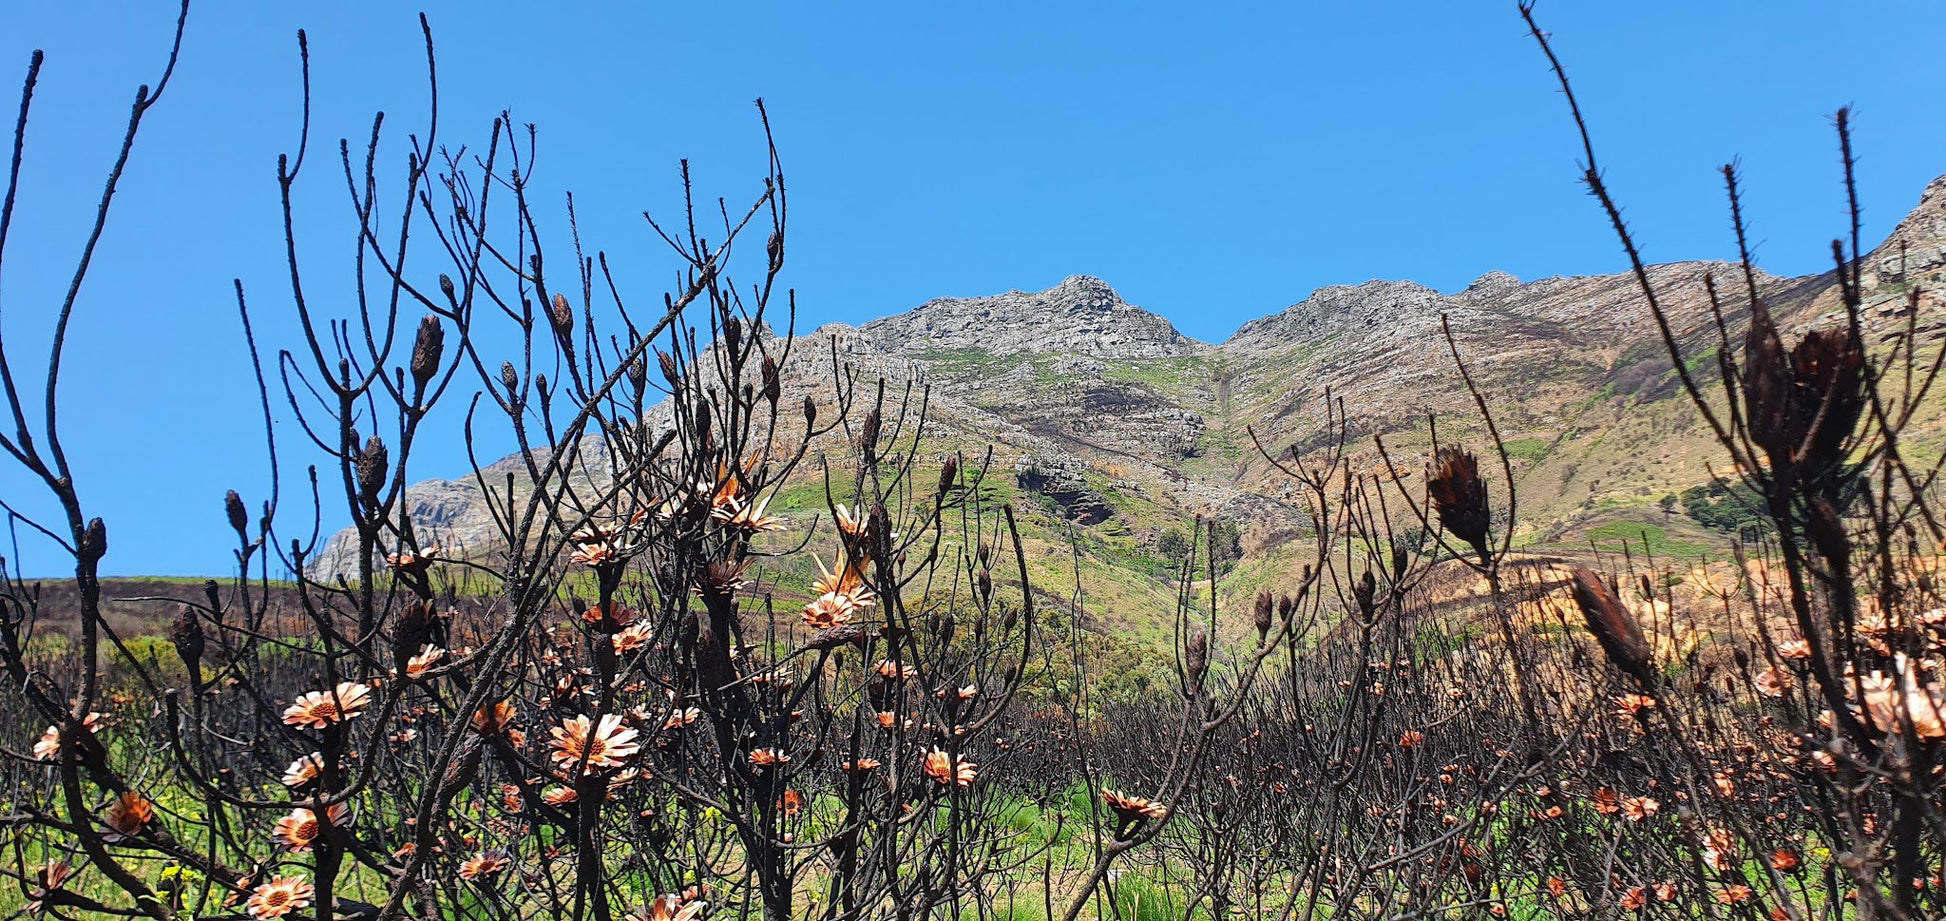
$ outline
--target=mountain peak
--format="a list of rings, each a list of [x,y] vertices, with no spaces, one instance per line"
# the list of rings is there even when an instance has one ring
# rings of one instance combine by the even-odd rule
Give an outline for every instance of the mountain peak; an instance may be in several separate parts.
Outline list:
[[[1090,275],[1070,275],[1054,286],[1038,292],[1013,291],[986,297],[933,299],[909,311],[865,324],[863,331],[882,346],[907,354],[970,349],[1001,355],[1025,352],[1070,354],[1098,358],[1143,358],[1192,354],[1208,347],[1182,336],[1165,318],[1128,303],[1106,282]]]
[[[1419,283],[1405,280],[1372,280],[1356,285],[1333,285],[1317,288],[1303,300],[1278,313],[1247,322],[1231,337],[1230,343],[1267,339],[1283,342],[1307,339],[1334,331],[1415,317],[1436,316],[1451,303],[1450,299]]]
[[[1489,270],[1473,280],[1459,296],[1472,300],[1478,300],[1495,298],[1521,286],[1521,280],[1510,273],[1499,270]]]

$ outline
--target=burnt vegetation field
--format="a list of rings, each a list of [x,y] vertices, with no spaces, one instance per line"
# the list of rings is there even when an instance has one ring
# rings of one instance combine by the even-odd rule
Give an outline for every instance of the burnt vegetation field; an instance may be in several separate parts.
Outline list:
[[[301,343],[244,345],[258,365],[265,426],[285,406],[310,439],[307,457],[273,456],[276,494],[217,497],[235,541],[208,549],[215,580],[104,580],[115,519],[83,503],[54,399],[66,329],[91,321],[69,293],[50,344],[0,340],[1,450],[40,485],[57,517],[8,516],[64,552],[72,573],[35,580],[0,565],[0,911],[55,918],[871,919],[1936,918],[1946,914],[1946,560],[1935,454],[1914,454],[1905,433],[1928,424],[1942,351],[1916,334],[1930,294],[1903,281],[1903,327],[1869,323],[1855,196],[1831,255],[1837,311],[1824,323],[1782,324],[1744,242],[1743,193],[1733,166],[1721,175],[1743,262],[1702,278],[1710,323],[1678,329],[1665,308],[1669,274],[1641,263],[1561,64],[1522,6],[1580,131],[1585,184],[1625,252],[1662,347],[1641,368],[1705,432],[1716,477],[1664,502],[1705,524],[1710,547],[1682,553],[1624,526],[1574,549],[1518,545],[1525,495],[1514,470],[1547,457],[1553,441],[1502,437],[1503,394],[1476,384],[1484,361],[1450,323],[1420,346],[1443,352],[1472,410],[1428,423],[1426,449],[1408,455],[1330,394],[1300,446],[1259,432],[1207,450],[1275,477],[1304,522],[1278,537],[1287,564],[1237,598],[1238,578],[1261,571],[1231,518],[1173,521],[1146,570],[1173,605],[1155,637],[1119,640],[1080,579],[1084,534],[1070,529],[1068,578],[1025,539],[1012,485],[1037,477],[1112,515],[1114,465],[1017,472],[935,438],[927,385],[863,371],[830,342],[798,333],[788,265],[785,165],[760,102],[767,169],[732,200],[685,188],[686,212],[653,218],[670,290],[626,293],[572,220],[529,187],[538,134],[503,116],[463,146],[425,130],[403,170],[305,138],[279,165],[291,284],[277,299],[309,334]],[[465,475],[491,511],[491,544],[447,545],[407,495],[416,444],[506,430],[520,452]],[[295,187],[335,168],[351,177],[358,266],[300,254]],[[30,156],[38,55],[26,72],[0,224],[1,257]],[[106,226],[133,138],[164,106],[175,56],[137,98],[93,230]],[[306,296],[332,268],[383,280],[340,316]],[[302,506],[312,492],[352,526],[329,548]],[[463,432],[423,424],[441,402],[467,404]],[[1836,118],[1845,189],[1855,188],[1848,113]],[[236,287],[242,317],[264,309]]]

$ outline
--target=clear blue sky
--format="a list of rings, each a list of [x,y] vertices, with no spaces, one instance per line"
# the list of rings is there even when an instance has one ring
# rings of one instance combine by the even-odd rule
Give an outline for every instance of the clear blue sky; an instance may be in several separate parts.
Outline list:
[[[1405,277],[1449,291],[1496,267],[1524,277],[1615,271],[1621,262],[1598,212],[1576,184],[1576,148],[1561,101],[1510,0],[1417,3],[523,4],[430,2],[440,55],[444,141],[478,140],[500,108],[542,127],[542,183],[576,191],[585,236],[652,279],[666,264],[638,214],[675,205],[674,163],[690,157],[708,190],[742,195],[762,170],[752,98],[768,98],[793,191],[790,281],[811,323],[865,320],[939,297],[1047,287],[1069,273],[1095,274],[1196,337],[1212,341],[1327,284]],[[342,187],[330,174],[336,138],[362,136],[380,108],[396,131],[419,127],[426,96],[413,9],[391,3],[209,0],[195,4],[178,80],[143,135],[81,307],[62,395],[85,503],[111,523],[111,573],[222,573],[222,493],[233,486],[260,502],[267,478],[229,280],[250,286],[267,345],[297,346],[287,314],[274,178],[275,156],[296,144],[296,28],[311,33],[319,161],[302,204],[313,265],[337,267],[350,249]],[[1611,179],[1653,260],[1722,257],[1732,253],[1715,166],[1742,155],[1761,262],[1774,273],[1818,272],[1843,218],[1829,113],[1855,103],[1868,236],[1882,235],[1946,165],[1946,60],[1931,52],[1946,27],[1946,4],[1918,3],[1698,2],[1555,3],[1541,5],[1591,115]],[[15,367],[33,367],[134,91],[162,62],[173,3],[11,3],[0,9],[0,76],[15,86],[34,47],[48,53],[29,138],[28,172],[0,296]],[[34,482],[7,465],[0,496],[45,513]],[[461,474],[464,457],[453,447],[422,453],[416,476]],[[52,574],[58,559],[23,536],[21,570]],[[306,515],[294,475],[286,482],[285,528],[302,534]],[[278,426],[288,462],[312,460],[287,420]]]

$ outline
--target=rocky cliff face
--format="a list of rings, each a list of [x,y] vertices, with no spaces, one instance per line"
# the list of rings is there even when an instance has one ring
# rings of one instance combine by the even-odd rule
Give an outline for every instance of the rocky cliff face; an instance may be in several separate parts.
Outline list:
[[[1522,484],[1522,528],[1539,540],[1572,540],[1590,525],[1617,515],[1652,515],[1675,492],[1705,480],[1714,451],[1683,399],[1646,302],[1630,274],[1523,280],[1489,271],[1460,292],[1444,293],[1405,280],[1321,288],[1277,314],[1250,321],[1220,345],[1189,340],[1162,317],[1126,302],[1101,279],[1076,275],[1045,291],[938,300],[856,327],[833,324],[810,333],[789,378],[791,390],[815,395],[829,378],[830,351],[871,377],[929,388],[934,447],[978,453],[990,445],[1018,498],[1038,504],[1028,524],[1054,543],[1072,526],[1096,537],[1103,565],[1114,568],[1199,514],[1226,517],[1257,536],[1245,547],[1268,547],[1306,522],[1256,448],[1314,450],[1327,440],[1322,406],[1328,395],[1347,409],[1355,450],[1375,465],[1374,434],[1410,469],[1430,446],[1429,417],[1438,416],[1441,437],[1482,444],[1482,430],[1446,343],[1446,331],[1494,410]],[[1946,182],[1931,183],[1917,207],[1866,261],[1869,322],[1884,335],[1902,329],[1911,286],[1946,287]],[[1748,314],[1738,266],[1689,261],[1657,266],[1649,272],[1687,357],[1705,362],[1718,346],[1703,280],[1714,275],[1724,291],[1723,310],[1734,327]],[[415,516],[450,533],[449,542],[477,548],[491,544],[490,523],[470,478],[420,483],[409,492]],[[1831,275],[1786,279],[1759,274],[1759,287],[1787,326],[1814,323],[1836,305]],[[1946,420],[1928,420],[1924,430],[1934,436]],[[1930,337],[1939,335],[1929,318],[1919,326]],[[343,540],[331,565],[344,566]],[[1921,317],[1938,312],[1927,298]]]
[[[1210,348],[1181,335],[1166,319],[1125,302],[1105,281],[1077,274],[1044,291],[1032,293],[1016,291],[989,297],[935,299],[904,313],[869,322],[861,330],[878,347],[901,355],[923,356],[959,350],[975,350],[994,355],[1029,353],[1119,359],[1137,359],[1194,355]]]

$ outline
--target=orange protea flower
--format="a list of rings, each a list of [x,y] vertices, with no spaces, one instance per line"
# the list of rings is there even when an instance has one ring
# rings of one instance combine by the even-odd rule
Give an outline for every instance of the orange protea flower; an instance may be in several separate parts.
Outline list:
[[[1728,771],[1715,771],[1712,776],[1712,782],[1720,795],[1726,797],[1734,796],[1735,791],[1735,784],[1733,776]]]
[[[1611,789],[1604,787],[1596,790],[1593,797],[1593,805],[1598,814],[1611,815],[1618,813],[1621,808],[1617,794]]]
[[[630,914],[630,921],[694,921],[707,907],[707,903],[693,897],[688,898],[672,893],[657,896],[646,911],[638,911]]]
[[[747,757],[749,763],[755,767],[767,768],[784,764],[791,760],[789,755],[779,748],[771,747],[753,749]]]
[[[546,803],[558,808],[572,803],[577,800],[577,793],[574,788],[563,786],[553,786],[543,791],[541,798]]]
[[[694,706],[685,708],[675,708],[661,725],[664,730],[678,730],[696,721],[700,716],[700,709]]]
[[[1736,851],[1736,840],[1732,834],[1722,829],[1712,829],[1703,837],[1702,858],[1707,865],[1719,871],[1726,871],[1733,865]]]
[[[282,778],[282,783],[289,788],[298,789],[308,786],[316,781],[322,775],[323,763],[321,754],[314,752],[295,759],[287,768]]]
[[[47,899],[56,892],[60,891],[73,873],[71,866],[63,860],[46,862],[36,873],[37,885],[29,891],[29,900],[24,907],[29,915],[39,916],[45,912]]]
[[[611,637],[611,644],[615,654],[626,654],[647,646],[653,634],[653,626],[646,622],[638,622],[629,625]]]
[[[1778,847],[1769,858],[1772,868],[1780,872],[1791,872],[1801,867],[1801,859],[1794,849],[1787,847]]]
[[[323,729],[340,721],[356,717],[371,704],[371,688],[367,685],[355,682],[341,682],[333,690],[309,692],[298,697],[295,703],[284,711],[283,722],[293,726]]]
[[[1777,652],[1780,657],[1793,660],[1804,660],[1810,658],[1811,650],[1808,641],[1802,638],[1791,638],[1778,643]]]
[[[507,732],[516,718],[516,709],[511,701],[503,700],[494,703],[482,705],[470,719],[470,727],[476,732],[486,735],[497,735]]]
[[[550,758],[564,767],[581,764],[584,757],[590,769],[618,768],[639,752],[638,731],[623,725],[623,716],[619,714],[606,714],[594,725],[587,716],[571,717],[549,732],[552,737]]]
[[[611,601],[611,602],[592,605],[584,609],[580,615],[583,622],[592,625],[608,624],[617,629],[625,627],[635,622],[638,616],[638,611],[626,605]]]
[[[779,802],[779,808],[786,817],[795,817],[801,813],[803,806],[803,796],[797,791],[793,789],[785,791]]]
[[[844,769],[861,773],[871,772],[881,767],[881,762],[877,759],[866,757],[862,757],[854,761],[848,761],[843,764]]]
[[[155,811],[153,803],[138,793],[128,792],[119,795],[104,812],[104,821],[114,834],[104,836],[104,840],[114,841],[137,836],[154,817]]]
[[[1620,694],[1616,699],[1617,707],[1616,714],[1625,718],[1632,718],[1645,711],[1654,708],[1656,704],[1654,698],[1641,694]]]
[[[875,595],[865,583],[864,568],[867,564],[863,561],[845,561],[835,572],[825,567],[821,560],[816,560],[821,576],[812,583],[812,591],[822,594],[837,594],[849,597],[857,608],[875,605]]]
[[[408,548],[402,548],[400,552],[387,554],[387,563],[392,569],[413,573],[423,573],[435,562],[441,558],[442,552],[441,547],[431,546],[415,552]]]
[[[1651,798],[1645,797],[1631,797],[1622,801],[1621,810],[1624,818],[1631,822],[1640,822],[1656,814],[1660,806],[1659,802]]]
[[[317,814],[309,808],[296,807],[286,816],[279,819],[272,833],[273,840],[290,852],[308,851],[328,827],[337,827],[343,824],[348,812],[346,805],[341,803],[330,807],[326,813],[328,821],[320,822]]]
[[[975,781],[977,765],[963,757],[956,759],[944,750],[935,748],[926,755],[923,764],[923,772],[938,784],[947,785],[969,786]]]
[[[1424,733],[1417,731],[1406,731],[1401,737],[1398,743],[1401,748],[1413,748],[1422,745],[1424,741]]]
[[[777,666],[751,674],[744,680],[755,685],[786,685],[793,680],[794,670],[787,666]]]
[[[1754,895],[1750,887],[1742,884],[1733,884],[1714,893],[1716,900],[1724,904],[1739,904],[1749,900]]]
[[[1669,881],[1657,882],[1653,887],[1653,891],[1657,899],[1663,901],[1675,901],[1680,891],[1675,883]]]
[[[849,595],[833,592],[826,592],[805,606],[803,616],[806,626],[814,630],[825,630],[848,625],[857,606]]]
[[[1781,698],[1793,686],[1793,679],[1789,673],[1775,667],[1768,667],[1758,674],[1753,682],[1755,689],[1763,696],[1769,698]]]
[[[1638,911],[1647,906],[1648,896],[1646,889],[1640,886],[1635,886],[1627,890],[1619,901],[1619,907],[1628,911]]]
[[[918,671],[915,665],[896,663],[890,660],[883,659],[874,664],[874,671],[878,677],[888,681],[898,681],[910,679],[916,677]]]
[[[765,496],[752,503],[732,499],[729,503],[712,509],[711,517],[730,526],[754,533],[777,530],[784,527],[782,519],[764,514],[770,497]]]
[[[844,535],[855,538],[864,532],[869,523],[869,519],[862,508],[855,513],[844,504],[833,505],[834,520],[838,528]]]
[[[60,744],[60,735],[58,727],[50,725],[32,747],[32,756],[43,761],[52,761],[58,756]],[[89,712],[83,719],[84,732],[91,735],[97,730],[104,718],[103,714],[96,712]]]
[[[460,877],[465,880],[472,881],[497,875],[509,866],[509,859],[503,854],[496,852],[481,852],[463,862],[459,870]]]
[[[1903,716],[1911,721],[1913,733],[1920,739],[1946,739],[1946,694],[1935,688],[1918,684],[1912,668],[1900,654],[1897,667],[1904,672],[1903,686],[1894,680],[1876,673],[1863,680],[1865,709],[1872,723],[1887,732],[1902,733],[1906,730]]]
[[[245,905],[251,917],[262,919],[280,918],[309,906],[315,895],[314,887],[304,878],[296,876],[280,876],[256,887]]]
[[[1104,801],[1115,814],[1120,824],[1129,825],[1152,819],[1162,819],[1167,813],[1167,806],[1149,798],[1127,794],[1103,786],[1102,793]]]
[[[406,677],[413,679],[421,678],[446,656],[445,650],[436,646],[426,645],[421,647],[420,651],[409,659],[406,665],[405,672]]]
[[[583,543],[577,545],[575,550],[570,553],[570,562],[578,565],[597,566],[605,564],[620,555],[615,548],[606,543]]]

